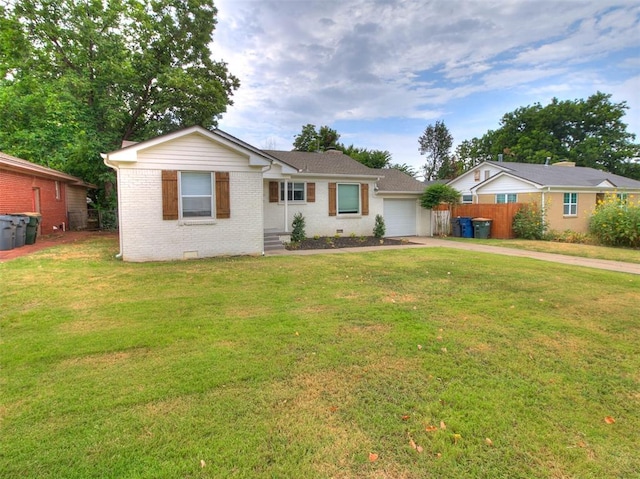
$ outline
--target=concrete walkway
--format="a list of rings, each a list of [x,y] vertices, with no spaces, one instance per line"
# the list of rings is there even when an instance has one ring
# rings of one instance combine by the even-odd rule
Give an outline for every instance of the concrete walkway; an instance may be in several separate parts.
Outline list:
[[[338,254],[345,253],[375,251],[383,250],[434,247],[451,248],[486,253],[529,258],[563,264],[593,268],[640,275],[640,264],[572,256],[550,253],[537,252],[512,248],[485,245],[476,243],[471,240],[462,242],[452,241],[429,237],[406,237],[412,244],[392,246],[365,247],[313,250],[300,250],[280,252],[273,254],[287,255]]]

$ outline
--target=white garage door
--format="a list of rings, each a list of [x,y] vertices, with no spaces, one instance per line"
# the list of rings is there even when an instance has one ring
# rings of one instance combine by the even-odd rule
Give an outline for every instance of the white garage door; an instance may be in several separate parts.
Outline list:
[[[386,229],[386,236],[392,237],[395,236],[412,236],[416,235],[416,200],[408,199],[384,199],[384,209],[383,213]]]

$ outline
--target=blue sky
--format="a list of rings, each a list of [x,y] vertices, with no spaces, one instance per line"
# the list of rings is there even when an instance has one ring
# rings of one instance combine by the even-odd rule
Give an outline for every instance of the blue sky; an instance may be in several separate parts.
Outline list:
[[[547,104],[554,96],[562,100],[584,99],[598,91],[611,94],[614,102],[626,101],[629,108],[624,120],[640,142],[640,1],[583,0],[480,0],[474,1],[426,0],[217,0],[218,20],[213,47],[214,57],[227,63],[230,70],[242,83],[218,127],[260,148],[289,150],[303,124],[328,125],[341,133],[340,142],[361,147],[391,151],[394,163],[406,163],[418,169],[425,161],[418,151],[418,138],[427,126],[443,120],[454,137],[454,145],[498,128],[501,116],[518,108],[536,103]]]

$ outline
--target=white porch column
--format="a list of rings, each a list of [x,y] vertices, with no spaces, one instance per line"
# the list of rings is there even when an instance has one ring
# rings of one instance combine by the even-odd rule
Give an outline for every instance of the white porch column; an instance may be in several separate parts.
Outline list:
[[[286,178],[284,181],[284,231],[286,234],[289,230],[288,229],[288,182]]]

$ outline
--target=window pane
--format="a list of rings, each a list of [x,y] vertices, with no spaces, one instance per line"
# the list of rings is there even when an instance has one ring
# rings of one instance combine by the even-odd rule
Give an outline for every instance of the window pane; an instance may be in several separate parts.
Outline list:
[[[212,175],[208,172],[181,172],[180,176],[180,180],[182,207],[182,217],[209,217],[213,216],[212,205]]]
[[[287,201],[304,201],[305,199],[304,192],[305,194],[305,183],[297,183],[287,182]],[[280,201],[284,201],[284,182],[280,182]]]
[[[342,214],[347,213],[359,213],[359,185],[339,184],[337,185],[338,199],[338,213]]]
[[[211,197],[183,197],[182,201],[183,211],[183,217],[208,217],[212,216],[211,205]]]
[[[496,197],[496,203],[499,204],[504,204],[505,202],[505,195],[503,194],[497,194]]]
[[[563,215],[577,215],[577,193],[565,193],[564,196]]]
[[[516,203],[517,201],[517,195],[515,194],[509,194],[507,200],[508,203]]]
[[[188,172],[183,172],[181,175],[181,191],[183,196],[199,195],[207,195],[211,196],[211,174],[207,172],[202,173]]]
[[[304,183],[294,183],[293,186],[293,200],[296,201],[303,201],[304,199]]]

